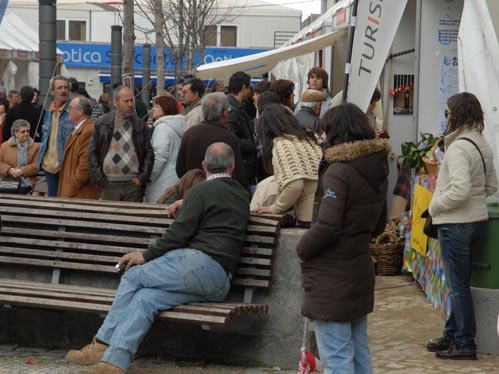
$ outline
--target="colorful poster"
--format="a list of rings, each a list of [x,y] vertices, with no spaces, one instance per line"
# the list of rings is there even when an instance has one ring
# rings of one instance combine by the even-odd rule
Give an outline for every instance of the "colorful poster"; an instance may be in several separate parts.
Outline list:
[[[414,191],[414,202],[412,208],[412,226],[411,243],[411,247],[419,253],[425,256],[427,249],[428,242],[428,238],[423,232],[424,224],[426,220],[421,218],[421,214],[427,209],[431,201],[432,197],[432,192],[417,184]]]

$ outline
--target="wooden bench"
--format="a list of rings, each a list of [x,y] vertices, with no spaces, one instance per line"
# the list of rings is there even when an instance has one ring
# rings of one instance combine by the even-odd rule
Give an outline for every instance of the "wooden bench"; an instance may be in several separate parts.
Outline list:
[[[143,250],[166,230],[172,221],[166,217],[165,206],[160,205],[69,199],[59,199],[3,194],[0,198],[0,209],[2,225],[0,239],[0,304],[24,307],[88,312],[104,314],[110,309],[119,279],[114,266],[123,254],[135,250]],[[156,319],[203,325],[204,328],[228,326],[235,316],[268,314],[268,305],[252,304],[252,296],[255,289],[267,289],[271,286],[272,262],[280,224],[275,220],[250,216],[240,262],[231,284],[232,288],[227,301],[220,303],[197,303],[182,305],[160,313]]]

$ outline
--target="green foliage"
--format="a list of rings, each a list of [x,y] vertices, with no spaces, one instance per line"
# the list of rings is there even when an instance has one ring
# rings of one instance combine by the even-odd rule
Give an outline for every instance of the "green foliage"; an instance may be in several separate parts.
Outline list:
[[[420,136],[421,140],[417,143],[411,142],[405,142],[401,144],[401,148],[403,157],[402,168],[414,168],[418,171],[422,167],[424,166],[422,159],[431,148],[436,140],[432,134],[428,133],[421,133]]]

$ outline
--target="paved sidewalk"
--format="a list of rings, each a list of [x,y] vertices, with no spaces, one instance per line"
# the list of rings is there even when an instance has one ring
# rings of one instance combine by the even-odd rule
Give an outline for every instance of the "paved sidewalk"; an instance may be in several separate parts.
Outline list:
[[[374,371],[377,374],[434,374],[447,373],[464,374],[499,373],[499,356],[487,355],[479,355],[478,361],[444,361],[436,359],[434,354],[425,351],[425,343],[427,339],[438,336],[441,332],[444,323],[440,313],[430,306],[420,288],[408,277],[377,277],[375,312],[369,316],[369,325],[370,345],[372,350]],[[77,374],[81,367],[68,364],[63,360],[65,351],[49,351],[0,345],[0,374]],[[296,374],[296,370],[276,368],[245,368],[214,365],[201,362],[167,361],[157,358],[138,358],[134,362],[128,374],[278,374]],[[30,358],[32,363],[27,363]]]

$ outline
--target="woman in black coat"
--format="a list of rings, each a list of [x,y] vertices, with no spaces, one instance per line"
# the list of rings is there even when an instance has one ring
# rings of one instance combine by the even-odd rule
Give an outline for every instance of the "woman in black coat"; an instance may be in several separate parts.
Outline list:
[[[296,250],[301,262],[303,288],[305,293],[302,314],[316,322],[316,336],[320,355],[325,367],[325,374],[344,373],[372,374],[371,358],[367,338],[367,314],[373,310],[375,273],[369,249],[370,240],[382,232],[386,223],[386,198],[389,144],[385,139],[376,139],[365,113],[353,104],[343,104],[329,110],[320,123],[326,135],[324,157],[319,170],[320,177],[315,197],[313,219],[311,229],[306,232],[298,244]]]

